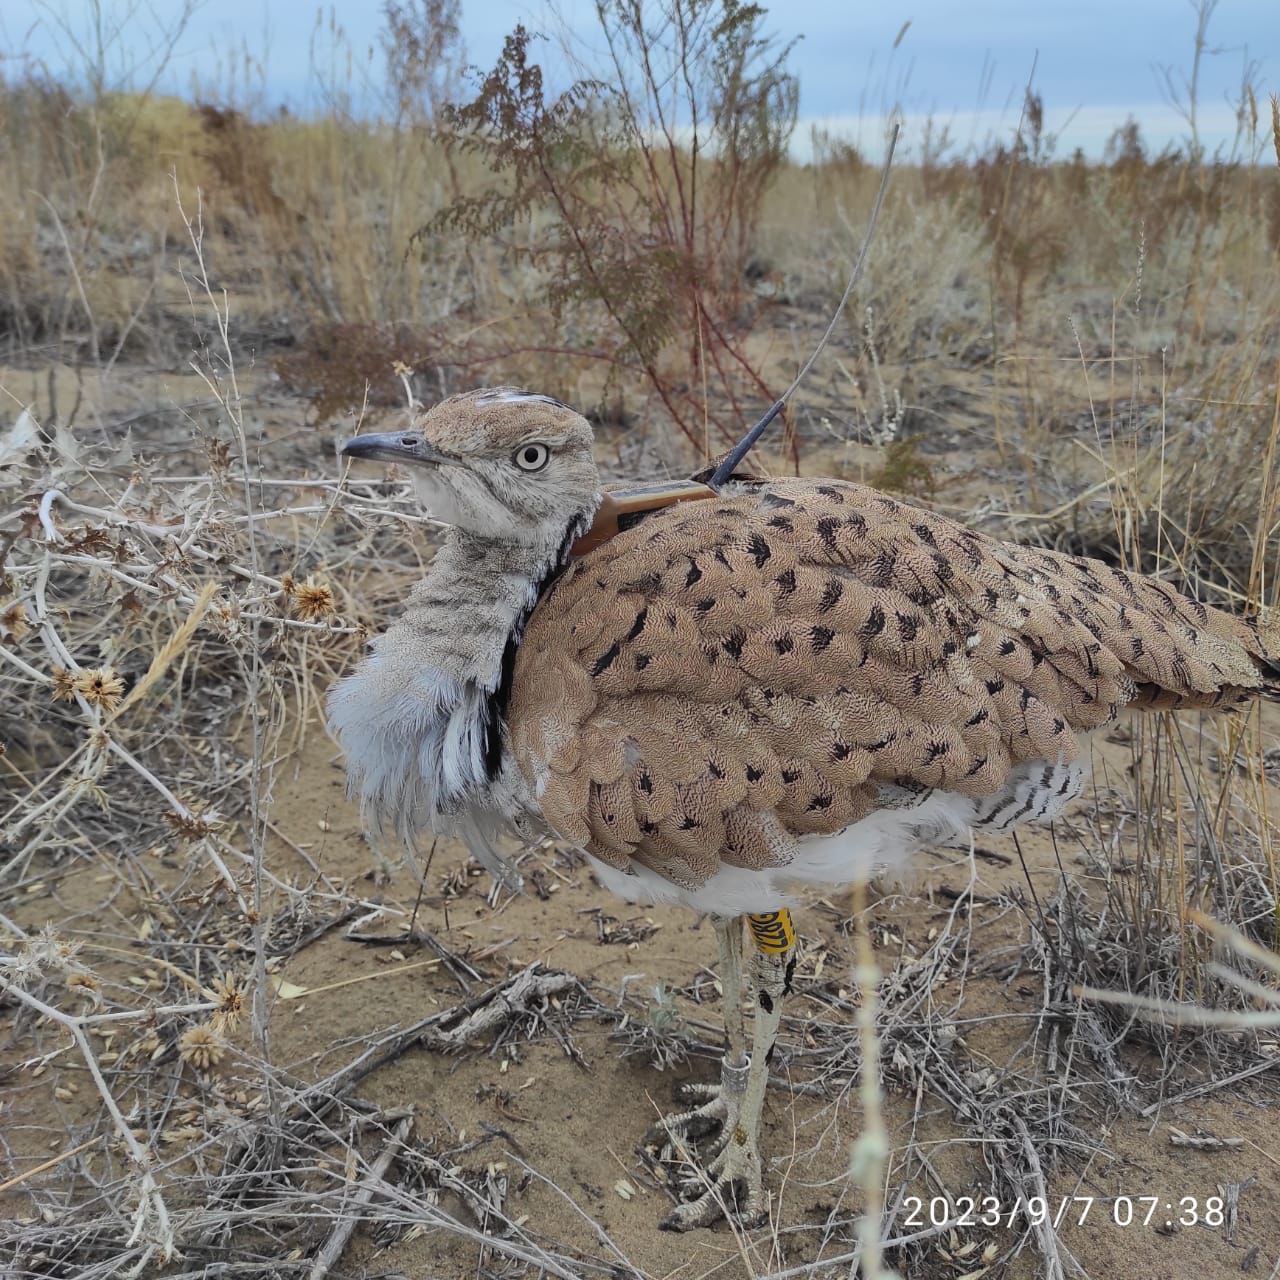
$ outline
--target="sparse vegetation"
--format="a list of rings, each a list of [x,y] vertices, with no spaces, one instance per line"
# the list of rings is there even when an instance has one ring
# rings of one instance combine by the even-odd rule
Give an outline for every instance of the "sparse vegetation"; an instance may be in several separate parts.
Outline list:
[[[183,19],[153,32],[151,63],[123,79],[109,44],[80,69],[0,63],[0,560],[0,1254],[19,1276],[215,1274],[656,1275],[687,1259],[651,1235],[665,1191],[633,1146],[657,1112],[647,1092],[708,1069],[721,1033],[697,924],[671,910],[621,918],[570,851],[545,844],[520,855],[532,894],[514,901],[450,846],[406,867],[364,844],[336,785],[320,699],[421,572],[435,536],[399,475],[353,482],[333,460],[332,439],[466,385],[519,382],[579,404],[597,423],[601,464],[615,477],[687,472],[720,450],[784,387],[828,317],[876,185],[875,167],[837,139],[817,139],[811,164],[790,158],[798,89],[764,11],[736,0],[602,1],[590,42],[513,31],[495,68],[468,77],[454,0],[388,3],[384,107],[356,111],[354,85],[324,70],[327,110],[307,118],[269,111],[242,81],[176,100],[153,91]],[[1090,1233],[1065,1224],[904,1226],[906,1196],[1131,1194],[1134,1163],[1178,1184],[1149,1190],[1231,1198],[1240,1251],[1221,1264],[1196,1233],[1145,1238],[1139,1268],[1231,1275],[1280,1258],[1275,953],[1280,932],[1274,713],[1229,723],[1172,716],[1095,746],[1094,795],[1048,838],[954,853],[850,918],[845,902],[811,902],[775,1076],[792,1101],[775,1109],[782,1189],[768,1230],[724,1236],[726,1276],[821,1277],[871,1255],[860,1210],[882,1198],[884,1259],[903,1276],[1119,1275]],[[1207,155],[1196,127],[1190,75],[1187,145],[1154,155],[1132,121],[1098,161],[1060,155],[1032,88],[1016,139],[963,153],[936,130],[896,170],[875,249],[841,331],[757,464],[861,479],[963,513],[984,528],[1155,572],[1228,609],[1275,608],[1280,557],[1280,105],[1244,84],[1234,149]],[[888,1151],[847,1177],[863,1054],[853,942],[862,928],[878,956],[874,1041]],[[550,50],[573,68],[563,92],[541,68]],[[1271,1176],[1251,1184],[1227,1162],[1242,1152]]]

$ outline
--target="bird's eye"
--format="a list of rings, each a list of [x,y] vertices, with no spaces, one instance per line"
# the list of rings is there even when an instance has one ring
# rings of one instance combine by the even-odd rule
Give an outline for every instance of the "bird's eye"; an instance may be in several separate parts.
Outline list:
[[[516,467],[526,472],[537,472],[545,467],[550,457],[550,451],[547,445],[540,442],[532,442],[521,445],[513,454],[513,460]]]

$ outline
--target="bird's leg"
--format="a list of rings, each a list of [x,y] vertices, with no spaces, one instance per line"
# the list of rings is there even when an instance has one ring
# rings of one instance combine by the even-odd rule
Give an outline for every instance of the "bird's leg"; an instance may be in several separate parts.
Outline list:
[[[747,1226],[762,1221],[767,1209],[758,1140],[769,1069],[780,1021],[783,998],[789,988],[793,966],[795,935],[789,911],[783,910],[747,916],[755,945],[748,966],[748,979],[755,1001],[752,1051],[744,1061],[725,1056],[722,1087],[707,1105],[686,1116],[698,1114],[718,1103],[719,1136],[705,1174],[692,1185],[703,1189],[697,1198],[676,1207],[661,1226],[678,1231],[711,1224],[727,1212],[726,1196],[733,1195],[739,1216]]]
[[[727,1126],[734,1121],[746,1084],[748,1060],[742,1004],[742,917],[715,918],[726,1041],[720,1084],[688,1083],[679,1088],[678,1097],[686,1103],[696,1104],[677,1114],[664,1118],[646,1134],[646,1145],[657,1148],[658,1162],[668,1164],[681,1159],[680,1147],[689,1147],[710,1135],[716,1138],[714,1151],[718,1149]]]
[[[748,1059],[746,1045],[742,1003],[742,961],[743,933],[741,916],[727,920],[717,920],[716,926],[726,1042],[726,1051],[723,1065],[725,1069],[739,1070],[745,1067]]]

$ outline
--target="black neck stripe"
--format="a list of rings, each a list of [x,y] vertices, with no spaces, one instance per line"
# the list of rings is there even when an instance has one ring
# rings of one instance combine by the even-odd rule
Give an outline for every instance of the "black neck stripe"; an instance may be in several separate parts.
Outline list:
[[[506,641],[502,657],[499,682],[487,698],[484,735],[484,750],[486,777],[492,783],[501,773],[504,744],[504,727],[511,696],[516,656],[530,614],[565,568],[572,545],[590,524],[590,516],[579,516],[570,522],[566,529],[556,555],[549,561],[538,584],[532,601],[516,619]]]

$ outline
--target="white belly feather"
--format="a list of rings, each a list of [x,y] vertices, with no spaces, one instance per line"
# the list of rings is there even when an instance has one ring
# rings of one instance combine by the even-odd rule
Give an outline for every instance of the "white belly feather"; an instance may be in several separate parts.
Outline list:
[[[1002,792],[979,800],[938,790],[927,792],[915,802],[882,808],[833,835],[793,838],[789,861],[771,868],[753,869],[724,865],[698,888],[680,887],[638,863],[631,875],[588,855],[593,870],[604,887],[628,901],[638,903],[680,903],[703,912],[726,915],[773,910],[793,904],[803,886],[841,887],[877,875],[900,876],[906,873],[914,853],[926,846],[951,844],[968,838],[971,829],[1005,830],[1026,822],[1049,822],[1083,789],[1084,769],[1079,762],[1067,766],[1028,761],[1014,770]]]

